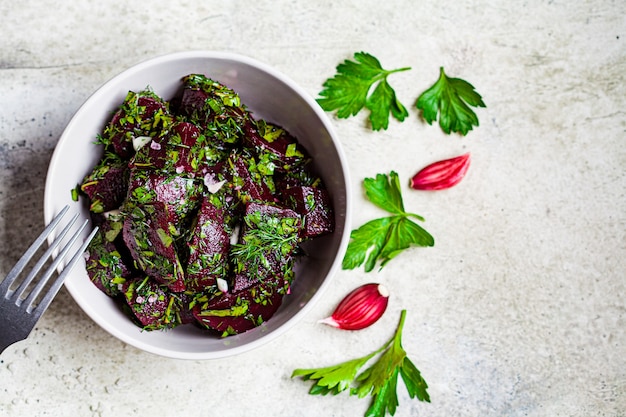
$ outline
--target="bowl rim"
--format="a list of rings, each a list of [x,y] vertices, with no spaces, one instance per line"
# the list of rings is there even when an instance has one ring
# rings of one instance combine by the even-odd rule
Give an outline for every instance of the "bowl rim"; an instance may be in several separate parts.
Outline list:
[[[324,279],[317,290],[304,306],[277,328],[243,344],[219,351],[189,352],[164,348],[129,338],[114,325],[96,319],[95,309],[89,306],[88,300],[82,296],[71,280],[66,280],[64,286],[81,309],[97,325],[119,340],[138,349],[164,357],[193,360],[216,359],[238,355],[255,349],[283,335],[312,310],[327,290],[340,267],[347,248],[350,236],[351,214],[351,184],[346,155],[336,132],[329,118],[312,96],[289,77],[271,66],[248,56],[230,52],[199,50],[191,50],[164,54],[141,61],[116,74],[98,87],[81,105],[73,115],[61,134],[51,157],[46,175],[43,206],[45,224],[49,223],[55,215],[51,185],[54,169],[63,160],[59,150],[89,105],[107,93],[111,86],[133,74],[155,66],[183,59],[193,59],[202,58],[237,62],[257,68],[283,83],[297,94],[311,108],[329,134],[337,154],[340,164],[345,196],[344,228],[335,257]],[[85,267],[80,262],[75,268]],[[66,262],[62,262],[59,268],[63,268]],[[52,242],[54,235],[47,241]]]

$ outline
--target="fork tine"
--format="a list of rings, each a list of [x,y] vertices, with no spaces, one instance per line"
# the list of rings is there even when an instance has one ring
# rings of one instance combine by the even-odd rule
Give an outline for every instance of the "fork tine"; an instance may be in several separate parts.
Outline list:
[[[35,316],[40,317],[47,308],[56,295],[64,281],[66,277],[79,260],[81,259],[87,247],[97,232],[99,227],[95,227],[71,259],[65,266],[63,270],[50,287],[47,292],[37,306],[33,310]]]
[[[8,293],[10,288],[22,271],[26,265],[37,251],[49,235],[55,228],[70,207],[67,204],[55,217],[31,245],[7,275],[0,285],[0,296],[6,296]]]
[[[69,222],[59,234],[33,267],[28,275],[12,295],[16,300],[16,304],[21,304],[21,299],[22,295],[28,286],[30,284],[54,251],[60,244],[67,233],[74,224],[79,214],[75,214],[70,220]]]
[[[38,296],[60,263],[65,257],[72,247],[82,232],[88,224],[88,220],[85,220],[78,230],[74,233],[67,243],[48,268],[35,287],[26,298],[23,302],[28,313],[32,312],[32,305],[34,301]]]

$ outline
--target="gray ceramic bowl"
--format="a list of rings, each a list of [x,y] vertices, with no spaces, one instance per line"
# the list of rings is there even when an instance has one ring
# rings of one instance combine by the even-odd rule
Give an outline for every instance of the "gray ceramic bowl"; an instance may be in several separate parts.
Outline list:
[[[90,218],[84,203],[72,201],[71,191],[93,167],[103,152],[93,142],[129,90],[138,91],[150,86],[157,94],[166,99],[171,98],[180,86],[181,77],[191,73],[201,73],[222,83],[236,91],[255,116],[281,125],[294,135],[313,157],[316,170],[322,177],[331,195],[335,216],[336,229],[333,234],[313,240],[307,248],[309,256],[297,265],[294,285],[276,314],[261,326],[242,334],[225,338],[214,337],[193,326],[181,326],[169,331],[144,332],[126,316],[113,301],[90,282],[83,263],[78,265],[65,282],[66,288],[82,309],[98,324],[115,337],[142,350],[167,357],[187,359],[207,359],[225,357],[250,350],[279,336],[293,326],[312,309],[316,301],[322,296],[333,275],[340,266],[349,238],[350,197],[348,171],[341,146],[327,117],[311,96],[284,75],[264,64],[243,56],[226,53],[197,51],[171,54],[146,61],[126,70],[106,83],[91,96],[75,114],[62,135],[52,157],[46,183],[44,207],[46,223],[66,204],[83,219]]]

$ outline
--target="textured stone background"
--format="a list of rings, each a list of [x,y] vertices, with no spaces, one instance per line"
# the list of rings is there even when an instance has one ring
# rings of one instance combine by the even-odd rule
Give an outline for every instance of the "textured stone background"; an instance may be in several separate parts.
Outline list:
[[[407,107],[436,79],[439,67],[471,82],[483,96],[488,108],[476,111],[482,124],[466,137],[448,136],[421,121],[413,107],[405,123],[391,122],[388,131],[370,132],[362,115],[346,120],[332,118],[349,160],[354,192],[354,227],[383,214],[361,196],[361,179],[395,169],[404,183],[420,166],[470,150],[474,159],[468,175],[457,188],[437,193],[418,193],[405,188],[405,207],[426,217],[425,227],[436,237],[436,247],[405,252],[378,273],[340,271],[324,301],[290,333],[254,351],[229,359],[201,362],[168,360],[138,351],[109,336],[85,316],[63,289],[28,340],[13,346],[0,356],[0,413],[10,416],[58,416],[189,415],[360,416],[368,402],[347,396],[309,397],[307,384],[288,378],[294,368],[328,365],[370,352],[393,333],[401,308],[409,310],[403,344],[430,385],[431,404],[410,400],[400,383],[398,416],[626,416],[626,255],[626,146],[626,4],[622,1],[544,1],[446,0],[435,2],[359,0],[337,2],[278,0],[124,2],[120,0],[28,1],[0,3],[0,270],[3,276],[42,228],[42,202],[47,165],[61,132],[81,103],[105,81],[135,63],[164,53],[193,49],[229,51],[248,55],[277,67],[315,96],[339,62],[362,50],[376,55],[387,69],[411,65],[412,71],[395,74],[390,81]],[[369,281],[383,282],[393,294],[388,312],[374,327],[352,334],[316,325],[351,288]]]

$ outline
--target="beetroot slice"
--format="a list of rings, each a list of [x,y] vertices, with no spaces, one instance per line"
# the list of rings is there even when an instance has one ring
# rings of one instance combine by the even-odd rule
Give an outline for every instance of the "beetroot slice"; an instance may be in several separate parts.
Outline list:
[[[128,190],[128,200],[133,204],[141,205],[146,204],[162,203],[169,216],[167,220],[176,225],[189,214],[195,210],[200,203],[202,189],[200,185],[192,179],[180,176],[164,174],[156,171],[149,170],[133,169],[131,173]]]
[[[254,202],[247,204],[239,239],[231,252],[231,260],[233,264],[233,277],[230,283],[230,291],[238,293],[261,283],[273,286],[279,286],[285,283],[289,284],[293,278],[293,256],[300,241],[299,237],[302,226],[302,222],[300,216],[292,210],[265,203]]]
[[[228,147],[240,143],[243,135],[242,126],[249,117],[248,112],[242,104],[238,95],[231,89],[201,74],[191,74],[183,78],[183,92],[178,111],[186,120],[199,126],[205,136],[224,146]]]
[[[308,166],[304,166],[292,171],[282,172],[278,172],[274,180],[275,180],[276,188],[279,192],[288,188],[296,187],[300,186],[323,187],[322,180],[308,169]]]
[[[171,293],[171,296],[175,298],[176,314],[176,318],[179,324],[189,324],[196,323],[196,319],[193,313],[193,309],[192,304],[196,295],[186,291],[187,292],[175,293]]]
[[[185,291],[184,274],[174,243],[175,236],[172,231],[176,229],[169,219],[167,211],[162,203],[155,203],[134,207],[124,221],[123,232],[123,238],[133,258],[144,272],[158,282],[168,286],[172,292]]]
[[[89,197],[90,205],[90,210],[94,213],[102,213],[119,208],[125,197],[129,179],[129,171],[127,165],[119,159],[113,156],[107,158],[103,158],[90,174],[85,177],[80,188]]]
[[[199,175],[203,175],[209,172],[216,172],[220,171],[228,152],[218,147],[212,140],[208,140],[201,132],[197,126],[188,122],[178,122],[172,128],[168,136],[168,150],[172,150],[169,155],[173,169],[176,173],[187,173],[192,176]]]
[[[164,170],[168,161],[167,136],[161,135],[154,138],[143,146],[139,148],[130,161],[129,165],[131,169],[139,169]]]
[[[240,200],[245,203],[253,201],[275,201],[272,191],[267,182],[269,179],[260,174],[255,168],[257,163],[250,157],[237,153],[230,154],[229,163],[231,169],[232,181],[237,192]]]
[[[284,292],[276,288],[262,284],[258,284],[246,291],[235,294],[227,293],[213,299],[205,305],[196,305],[193,310],[193,314],[198,322],[206,328],[219,332],[224,336],[241,333],[258,326],[271,318],[281,305]]]
[[[197,171],[200,164],[205,161],[197,159],[201,149],[205,142],[204,136],[202,136],[199,128],[191,123],[185,122],[181,122],[174,125],[168,138],[168,147],[175,150],[175,153],[172,153],[171,162],[176,173],[193,173]]]
[[[271,220],[269,219],[294,219],[293,228],[297,228],[301,226],[299,222],[300,218],[299,214],[291,209],[279,206],[269,201],[254,201],[246,204],[244,219],[244,227],[243,232],[245,233],[251,229],[257,228]],[[277,233],[288,235],[292,230],[282,229]],[[276,227],[281,226],[277,224]]]
[[[157,137],[162,128],[170,123],[171,117],[166,103],[151,91],[146,90],[138,93],[130,91],[122,104],[103,131],[102,141],[106,144],[110,144],[115,153],[124,159],[128,159],[134,155],[133,140],[141,136]]]
[[[215,281],[219,278],[226,279],[228,271],[228,250],[230,246],[230,235],[225,228],[224,208],[217,206],[207,197],[203,202],[197,217],[197,222],[190,239],[187,244],[189,251],[189,257],[186,272],[186,288],[198,292],[207,290],[212,287],[217,290]]]
[[[191,123],[179,121],[173,124],[171,128],[144,144],[136,153],[129,164],[132,169],[141,169],[157,171],[169,174],[191,178],[202,178],[207,174],[216,174],[223,170],[224,160],[228,157],[228,152],[217,147],[202,134],[197,126]]]
[[[127,278],[131,277],[133,272],[132,268],[125,263],[125,258],[116,244],[120,240],[122,223],[115,223],[113,227],[111,222],[103,222],[99,227],[98,231],[88,246],[86,252],[86,270],[91,281],[102,291],[110,296],[116,296],[120,291]]]
[[[275,163],[277,171],[288,171],[302,165],[307,161],[309,157],[305,149],[300,145],[296,139],[285,130],[280,127],[261,120],[257,122],[250,120],[244,125],[245,138],[244,139],[244,145],[256,150],[257,155],[267,152],[271,154],[271,159]]]
[[[303,231],[303,238],[306,239],[317,237],[332,232],[334,228],[334,220],[328,193],[325,189],[305,186],[299,186],[286,189],[282,191],[282,196],[284,203],[305,218],[305,223]]]
[[[236,293],[247,290],[262,282],[275,286],[283,284],[288,287],[294,279],[293,268],[294,258],[292,254],[281,256],[271,253],[266,253],[264,256],[267,261],[267,270],[246,270],[239,273],[234,273],[230,284],[229,291]],[[250,268],[250,264],[246,264],[246,268]],[[254,271],[257,273],[252,273]]]
[[[176,316],[176,301],[165,287],[159,285],[148,277],[145,277],[140,279],[136,278],[126,282],[123,287],[124,298],[134,316],[145,330],[155,330],[174,327],[179,323]]]

